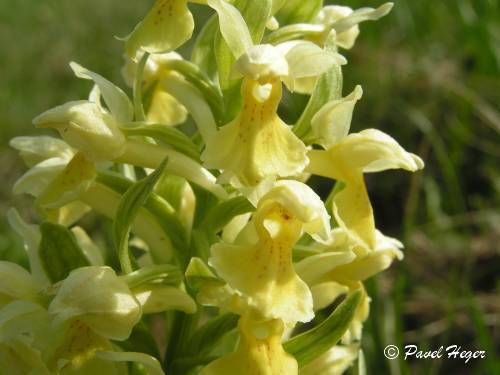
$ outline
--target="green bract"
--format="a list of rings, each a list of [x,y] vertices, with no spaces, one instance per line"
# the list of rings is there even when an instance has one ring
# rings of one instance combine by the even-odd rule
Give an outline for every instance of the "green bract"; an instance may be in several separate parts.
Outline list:
[[[402,259],[402,243],[378,232],[363,174],[399,168],[414,172],[424,167],[421,158],[404,150],[392,137],[373,128],[349,134],[355,105],[362,97],[361,85],[343,96],[342,66],[348,62],[337,50],[353,48],[362,21],[379,19],[390,11],[392,4],[355,10],[341,6],[323,6],[323,1],[220,0],[194,1],[213,14],[195,38],[191,59],[175,51],[191,39],[196,23],[187,0],[158,0],[125,40],[123,76],[132,89],[130,94],[100,75],[71,61],[70,66],[76,76],[94,83],[87,100],[72,101],[49,110],[33,119],[36,127],[56,129],[61,137],[16,137],[10,142],[30,168],[14,185],[14,193],[32,195],[38,216],[36,225],[25,222],[13,208],[7,216],[12,227],[24,238],[30,272],[14,263],[0,261],[0,367],[10,374],[260,374],[273,375],[340,374],[356,362],[361,345],[363,323],[369,315],[369,298],[363,281],[388,268],[395,259]],[[283,99],[298,94],[310,96],[304,109],[293,122],[281,106]],[[308,182],[312,173],[338,181],[325,203]],[[113,221],[106,226],[101,217]]]

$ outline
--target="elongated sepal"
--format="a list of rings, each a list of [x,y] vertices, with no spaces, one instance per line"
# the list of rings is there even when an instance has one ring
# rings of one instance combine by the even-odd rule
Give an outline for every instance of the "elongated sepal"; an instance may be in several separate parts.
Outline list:
[[[76,76],[80,78],[94,81],[103,97],[106,104],[114,118],[121,123],[131,121],[133,116],[133,107],[127,95],[117,86],[100,75],[89,70],[80,65],[75,62],[71,62],[70,66]]]
[[[313,133],[317,139],[317,142],[325,148],[328,148],[339,142],[346,137],[349,131],[351,123],[353,110],[356,103],[361,97],[363,92],[361,86],[357,85],[351,94],[341,99],[331,101],[325,104],[313,117],[311,121],[311,126]]]

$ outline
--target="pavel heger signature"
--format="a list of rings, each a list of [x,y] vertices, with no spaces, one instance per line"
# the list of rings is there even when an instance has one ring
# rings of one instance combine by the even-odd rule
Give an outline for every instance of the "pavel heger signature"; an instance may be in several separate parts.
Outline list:
[[[485,358],[487,353],[483,350],[474,351],[468,350],[462,350],[462,347],[457,345],[451,345],[446,347],[442,346],[435,350],[429,350],[425,351],[421,350],[415,345],[405,345],[405,360],[409,358],[424,359],[435,359],[444,357],[450,359],[463,359],[466,364],[472,359]]]

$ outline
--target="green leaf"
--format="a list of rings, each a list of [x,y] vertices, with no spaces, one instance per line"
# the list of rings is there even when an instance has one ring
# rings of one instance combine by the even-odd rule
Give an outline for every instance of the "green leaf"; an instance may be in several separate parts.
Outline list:
[[[323,6],[323,0],[287,0],[281,8],[276,15],[276,17],[281,27],[282,26],[297,23],[307,23],[311,21],[317,14]]]
[[[176,257],[181,265],[187,265],[188,259],[188,242],[186,230],[180,221],[174,209],[165,199],[161,198],[158,194],[150,193],[145,203],[143,208],[147,210],[161,227],[163,231],[170,239],[174,247]],[[108,172],[102,172],[98,174],[97,181],[118,193],[123,194],[133,186],[132,182],[118,175]]]
[[[198,229],[193,229],[191,236],[191,255],[199,257],[204,260],[207,261],[210,255],[210,251],[211,243],[207,231]]]
[[[323,105],[332,100],[342,98],[342,90],[343,80],[341,66],[339,65],[333,65],[330,69],[319,77],[307,105],[293,129],[298,137],[303,138],[307,136],[311,129],[311,121],[314,115],[321,109]],[[325,44],[325,49],[336,54],[337,50],[335,43],[335,33],[331,33],[328,38]]]
[[[239,196],[223,201],[208,211],[201,225],[203,227],[208,231],[217,233],[225,226],[229,223],[230,220],[236,216],[250,212],[254,212],[255,208],[245,197]]]
[[[218,357],[212,354],[222,338],[229,332],[236,328],[239,317],[235,314],[227,313],[212,319],[195,331],[193,335],[187,343],[186,348],[188,348],[187,352],[180,355],[174,362],[172,366],[173,373],[185,373],[194,367],[207,364]]]
[[[329,317],[317,326],[308,331],[294,337],[284,343],[285,350],[296,358],[300,367],[304,366],[323,354],[336,344],[341,338],[348,328],[354,316],[360,300],[361,292],[358,290],[348,295],[346,299],[337,307]]]
[[[85,256],[78,244],[74,235],[70,230],[63,226],[49,222],[45,222],[40,225],[41,238],[39,248],[39,255],[42,266],[52,283],[60,281],[66,278],[73,269],[86,266],[90,266],[90,262]]]
[[[178,213],[182,205],[183,195],[185,188],[188,183],[185,179],[176,175],[169,174],[165,174],[160,180],[157,185],[154,192],[167,201],[177,213]]]
[[[218,18],[215,13],[206,23],[198,35],[191,55],[191,60],[209,77],[215,81],[217,73],[217,68],[214,50],[214,42],[215,36],[218,30]]]
[[[217,341],[223,337],[227,333],[235,328],[236,328],[239,316],[231,313],[227,313],[216,317],[207,322],[196,331],[188,342],[189,353],[191,356],[205,354],[213,350],[217,344]]]
[[[191,140],[188,136],[179,130],[173,127],[160,124],[150,124],[143,126],[142,121],[137,123],[131,123],[127,125],[130,127],[123,127],[121,128],[125,135],[130,136],[147,136],[170,146],[174,149],[199,162],[200,160],[200,152],[198,148]]]
[[[165,159],[155,171],[143,179],[132,185],[123,196],[117,210],[113,227],[113,232],[115,244],[117,248],[119,258],[122,270],[125,273],[133,272],[128,245],[128,240],[132,223],[140,208],[143,207],[148,198],[165,169],[167,161]]]
[[[115,343],[118,345],[125,351],[133,351],[145,353],[155,357],[159,359],[159,352],[154,338],[151,334],[151,329],[143,322],[141,322],[133,327],[132,332],[130,336],[127,340]]]
[[[196,199],[196,203],[195,214],[193,225],[194,228],[198,227],[203,221],[206,215],[219,201],[214,195],[205,190],[198,187],[199,186],[192,185],[193,191],[195,195]]]

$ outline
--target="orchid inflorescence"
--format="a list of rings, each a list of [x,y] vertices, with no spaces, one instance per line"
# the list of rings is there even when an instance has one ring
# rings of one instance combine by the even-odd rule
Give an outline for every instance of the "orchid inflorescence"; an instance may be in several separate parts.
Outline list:
[[[360,85],[342,97],[342,66],[348,62],[338,51],[353,48],[362,21],[379,19],[390,11],[392,4],[354,10],[341,6],[323,6],[322,1],[280,0],[191,0],[216,12],[199,31],[189,60],[174,51],[191,39],[195,23],[186,0],[156,0],[151,10],[125,40],[125,63],[122,71],[133,97],[100,75],[72,61],[69,65],[77,77],[94,83],[88,99],[69,102],[42,113],[32,121],[36,127],[56,129],[61,136],[16,137],[10,142],[30,168],[14,185],[14,192],[32,194],[41,224],[28,224],[14,208],[8,212],[9,223],[24,239],[30,270],[6,261],[0,261],[0,363],[7,374],[284,374],[340,374],[355,363],[363,368],[360,343],[363,323],[369,315],[369,300],[363,281],[389,267],[394,259],[402,259],[402,243],[377,231],[363,174],[399,168],[414,172],[424,167],[421,158],[404,150],[393,138],[375,128],[349,133],[354,107],[363,95]],[[112,253],[97,245],[78,223],[89,211],[112,220]],[[283,121],[280,109],[284,93],[309,95],[308,103],[292,126]],[[324,202],[307,182],[312,174],[336,181]]]

